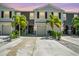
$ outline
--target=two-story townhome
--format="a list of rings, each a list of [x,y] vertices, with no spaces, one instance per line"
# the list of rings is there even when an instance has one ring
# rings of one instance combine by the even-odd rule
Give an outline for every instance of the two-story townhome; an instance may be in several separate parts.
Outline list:
[[[10,33],[13,29],[11,25],[11,23],[13,20],[12,21],[12,16],[17,14],[18,15],[25,15],[28,22],[28,25],[25,31],[25,34],[33,34],[39,36],[44,36],[48,35],[48,31],[52,29],[51,28],[49,24],[46,24],[46,21],[49,20],[49,15],[52,14],[58,17],[62,20],[63,23],[64,19],[65,21],[64,14],[66,14],[63,10],[51,4],[46,4],[42,6],[41,6],[34,8],[36,7],[30,8],[31,7],[27,8],[29,7],[23,7],[13,8],[9,8],[2,5],[0,5],[0,33],[1,35],[5,35],[10,34]],[[55,27],[55,30],[60,31],[62,30]]]
[[[11,21],[12,23],[12,17],[14,14],[14,9],[10,8],[8,8],[0,4],[0,35],[5,35],[10,34],[10,33],[12,30]]]

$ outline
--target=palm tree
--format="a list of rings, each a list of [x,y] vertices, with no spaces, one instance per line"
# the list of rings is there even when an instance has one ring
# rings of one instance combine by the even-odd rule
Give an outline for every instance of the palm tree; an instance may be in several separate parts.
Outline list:
[[[26,28],[27,24],[27,22],[26,17],[23,15],[16,15],[14,16],[13,17],[14,21],[12,22],[12,26],[15,27],[15,30],[19,31],[19,35],[20,37],[20,33],[21,35]]]
[[[61,27],[62,24],[60,19],[56,16],[50,15],[50,19],[46,22],[49,23],[52,29],[54,29],[54,25],[58,27],[58,28],[62,28]]]
[[[49,23],[53,31],[56,31],[54,30],[54,26],[58,27],[56,28],[61,28],[61,26],[62,24],[60,19],[56,16],[53,16],[51,13],[50,18],[47,22],[48,23]],[[53,32],[55,33],[57,32]]]

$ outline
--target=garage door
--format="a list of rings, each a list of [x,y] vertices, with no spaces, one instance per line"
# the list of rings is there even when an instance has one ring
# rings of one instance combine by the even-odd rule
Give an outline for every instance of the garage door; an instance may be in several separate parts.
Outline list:
[[[37,35],[40,36],[46,36],[46,24],[44,23],[40,23],[38,24],[37,25]]]

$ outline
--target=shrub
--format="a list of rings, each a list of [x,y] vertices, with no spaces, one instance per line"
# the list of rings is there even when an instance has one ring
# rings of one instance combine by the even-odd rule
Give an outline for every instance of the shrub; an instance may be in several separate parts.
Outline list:
[[[60,39],[60,38],[62,34],[61,32],[51,31],[50,35],[54,38],[56,39]]]
[[[57,32],[57,39],[60,40],[62,33],[61,32]]]
[[[19,32],[16,30],[17,31],[13,31],[10,35],[10,38],[13,39],[17,38],[19,36]]]
[[[50,35],[54,38],[56,38],[57,34],[56,31],[50,31]]]

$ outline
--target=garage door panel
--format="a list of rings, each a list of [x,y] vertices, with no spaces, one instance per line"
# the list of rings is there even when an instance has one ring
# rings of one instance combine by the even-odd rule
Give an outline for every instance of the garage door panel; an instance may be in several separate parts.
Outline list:
[[[37,24],[37,35],[41,36],[45,36],[46,34],[46,24],[42,23],[44,24]]]

